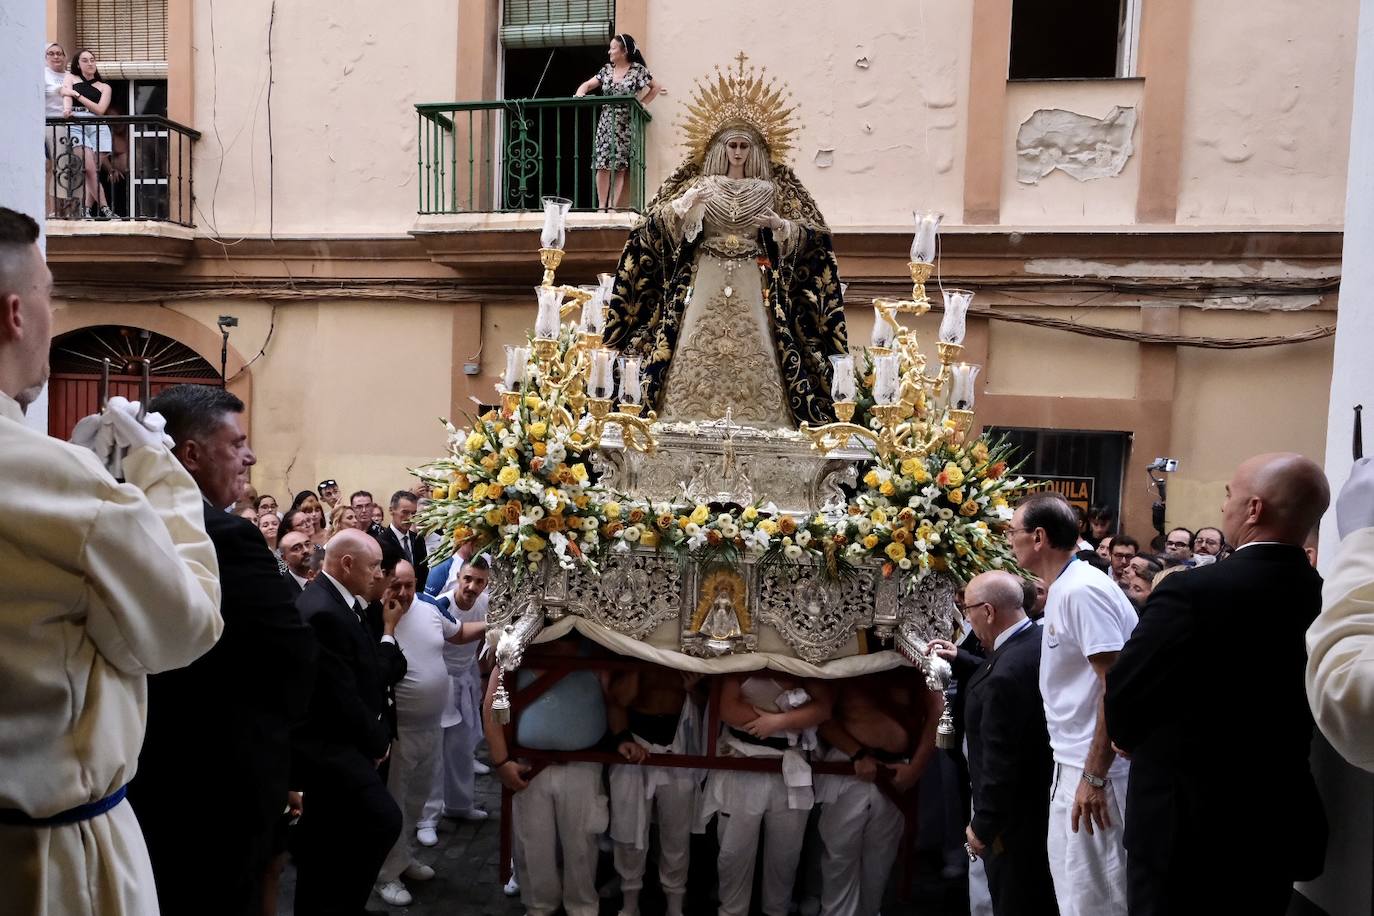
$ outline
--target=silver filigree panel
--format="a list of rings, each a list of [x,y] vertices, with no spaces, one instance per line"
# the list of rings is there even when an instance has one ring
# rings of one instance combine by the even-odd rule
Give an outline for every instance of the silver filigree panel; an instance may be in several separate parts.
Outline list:
[[[870,625],[873,615],[873,572],[865,570],[843,582],[826,581],[817,567],[776,564],[760,572],[758,579],[757,615],[759,621],[773,627],[798,656],[809,662],[818,663],[830,658],[853,637],[856,631]]]

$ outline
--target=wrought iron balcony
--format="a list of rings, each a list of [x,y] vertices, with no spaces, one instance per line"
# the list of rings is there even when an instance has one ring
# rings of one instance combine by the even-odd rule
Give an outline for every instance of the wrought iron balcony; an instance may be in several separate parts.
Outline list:
[[[603,118],[618,120],[627,130],[609,130],[613,161],[626,161],[623,192],[618,201],[618,209],[642,210],[645,203],[645,132],[651,117],[639,101],[630,96],[590,96],[578,98],[525,99],[417,104],[419,211],[421,215],[539,210],[541,197],[552,195],[572,199],[574,210],[590,211],[598,208],[593,158],[594,137]]]
[[[194,226],[192,144],[201,137],[197,131],[159,116],[91,116],[47,119],[45,129],[47,218],[53,220],[103,220],[167,222],[187,227]]]

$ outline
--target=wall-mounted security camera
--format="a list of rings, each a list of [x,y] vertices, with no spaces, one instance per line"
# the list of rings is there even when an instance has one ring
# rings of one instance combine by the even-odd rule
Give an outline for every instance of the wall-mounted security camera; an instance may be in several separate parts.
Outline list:
[[[1172,458],[1158,457],[1147,466],[1147,470],[1154,471],[1159,471],[1169,473],[1178,471],[1179,461]]]

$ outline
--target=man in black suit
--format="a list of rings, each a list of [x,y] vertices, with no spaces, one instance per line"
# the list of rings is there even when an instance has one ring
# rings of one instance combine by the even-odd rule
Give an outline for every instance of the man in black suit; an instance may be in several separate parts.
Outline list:
[[[1191,913],[1283,914],[1288,906],[1293,881],[1315,879],[1324,865],[1326,822],[1307,759],[1314,723],[1304,695],[1305,632],[1321,608],[1321,579],[1308,562],[1301,545],[1329,504],[1329,487],[1319,466],[1297,454],[1268,454],[1244,461],[1231,478],[1222,510],[1225,539],[1239,546],[1230,559],[1168,577],[1150,596],[1140,623],[1107,678],[1106,715],[1112,743],[1133,758],[1126,807],[1129,906],[1132,916]]]
[[[972,630],[991,653],[967,681],[965,719],[974,813],[965,833],[970,850],[984,860],[993,910],[996,916],[1058,914],[1046,849],[1052,758],[1039,684],[1042,629],[1025,615],[1022,581],[1006,571],[992,571],[974,577],[965,588],[964,615]]]
[[[335,534],[327,544],[322,572],[304,589],[296,604],[320,644],[320,657],[309,715],[295,737],[295,785],[305,793],[304,811],[298,825],[294,849],[297,868],[296,916],[321,914],[355,916],[363,911],[374,880],[401,827],[401,813],[376,770],[388,754],[391,739],[385,671],[404,659],[390,634],[375,640],[364,621],[365,602],[357,596],[367,594],[382,580],[381,549],[376,540],[359,531],[347,530]]]
[[[398,490],[392,496],[390,502],[391,523],[376,534],[377,539],[384,544],[390,544],[398,549],[402,557],[411,563],[420,582],[427,581],[428,572],[427,555],[424,539],[414,530],[412,520],[418,508],[417,498],[410,491]]]
[[[270,550],[253,523],[223,510],[242,494],[254,456],[239,421],[244,404],[219,387],[181,385],[164,390],[147,406],[167,419],[166,432],[175,440],[174,454],[198,484],[204,498],[205,527],[215,547],[221,580],[224,635],[213,649],[186,668],[151,676],[148,685],[148,729],[129,797],[145,834],[163,913],[241,914],[261,911],[259,883],[270,857],[273,828],[286,805],[290,762],[290,727],[303,718],[314,680],[315,643],[285,588]],[[188,808],[202,811],[204,817],[188,818]]]
[[[282,573],[282,579],[286,584],[294,602],[311,579],[309,572],[311,555],[314,549],[309,536],[297,531],[288,531],[279,540],[279,550],[282,561],[286,568],[286,572]]]

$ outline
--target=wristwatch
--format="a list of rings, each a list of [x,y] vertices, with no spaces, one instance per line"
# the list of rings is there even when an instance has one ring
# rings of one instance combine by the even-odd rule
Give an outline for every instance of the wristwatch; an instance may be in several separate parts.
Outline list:
[[[1082,779],[1094,788],[1103,788],[1106,783],[1106,779],[1102,777],[1097,776],[1084,772],[1082,775]]]

